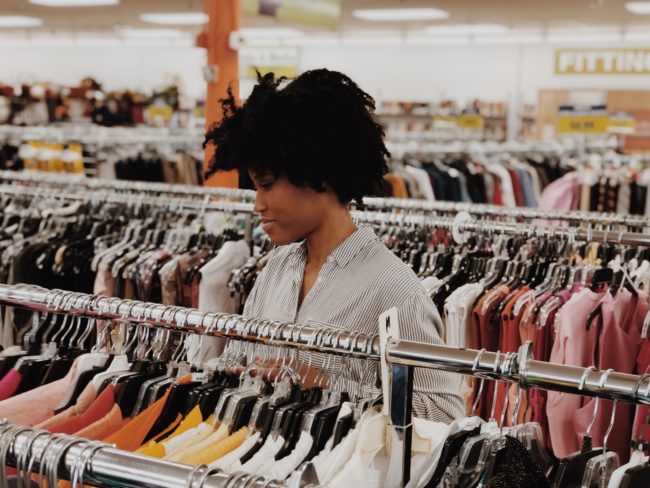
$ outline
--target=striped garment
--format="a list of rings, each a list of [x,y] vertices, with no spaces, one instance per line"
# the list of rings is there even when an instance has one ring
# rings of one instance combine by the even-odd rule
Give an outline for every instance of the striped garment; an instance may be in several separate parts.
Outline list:
[[[368,334],[377,334],[379,315],[393,307],[397,307],[401,339],[443,345],[443,325],[437,310],[412,270],[379,241],[372,228],[362,227],[351,235],[332,252],[323,266],[315,283],[298,310],[298,302],[307,256],[307,247],[305,241],[275,248],[257,281],[245,305],[244,315],[300,324],[312,324],[358,331]],[[460,395],[461,376],[451,373],[417,368],[414,377],[413,411],[416,416],[448,423],[464,415],[464,402]],[[324,362],[327,370],[351,382],[366,384],[372,383],[377,371],[377,362],[338,357]],[[322,367],[324,355],[314,354],[311,360],[312,366]],[[309,363],[310,358],[299,358]]]

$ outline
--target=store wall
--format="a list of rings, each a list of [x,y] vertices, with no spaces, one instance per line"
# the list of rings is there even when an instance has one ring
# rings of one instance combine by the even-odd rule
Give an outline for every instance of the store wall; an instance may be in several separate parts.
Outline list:
[[[48,81],[69,86],[77,85],[85,76],[93,76],[108,90],[129,88],[149,91],[163,87],[177,78],[180,79],[186,94],[192,97],[203,98],[205,94],[205,84],[201,70],[205,63],[205,53],[204,49],[185,47],[114,47],[54,46],[13,47],[0,45],[0,82],[12,84],[21,82]]]
[[[650,76],[642,75],[554,75],[555,49],[570,47],[636,47],[650,47],[641,43],[634,44],[574,46],[569,45],[553,46],[546,45],[512,46],[348,46],[344,48],[332,47],[304,47],[301,54],[301,69],[325,66],[339,69],[349,75],[378,98],[413,100],[438,100],[445,97],[465,102],[477,97],[487,100],[509,100],[518,93],[526,103],[535,103],[540,89],[570,88],[583,89],[648,89],[650,85]]]
[[[568,45],[556,46],[540,45],[534,46],[389,46],[302,47],[298,58],[299,70],[325,66],[345,72],[378,99],[420,100],[427,101],[448,98],[463,102],[476,98],[497,101],[503,100],[535,103],[540,89],[649,89],[650,75],[554,75],[554,55],[556,47],[573,47]],[[148,91],[160,87],[178,77],[189,96],[202,97],[205,89],[201,70],[205,63],[204,50],[187,47],[88,47],[72,46],[50,47],[13,47],[0,45],[0,82],[16,83],[25,81],[46,80],[73,85],[86,75],[95,76],[108,89],[134,88]],[[245,79],[242,83],[242,95],[246,96],[253,82]],[[635,42],[627,47],[650,47]],[[616,47],[610,45],[589,47]]]

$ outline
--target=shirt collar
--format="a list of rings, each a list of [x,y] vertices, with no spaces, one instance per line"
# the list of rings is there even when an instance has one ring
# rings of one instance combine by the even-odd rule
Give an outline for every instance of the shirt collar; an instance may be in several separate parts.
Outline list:
[[[348,237],[331,252],[327,260],[336,262],[339,266],[344,267],[364,249],[371,242],[377,241],[377,237],[374,231],[371,227],[361,227]],[[307,245],[305,239],[296,250],[296,256],[305,259],[307,255]]]

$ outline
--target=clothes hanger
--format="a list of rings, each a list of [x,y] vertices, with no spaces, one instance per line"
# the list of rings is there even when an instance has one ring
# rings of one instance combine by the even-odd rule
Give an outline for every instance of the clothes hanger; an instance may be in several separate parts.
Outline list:
[[[600,397],[596,397],[593,414],[590,422],[583,437],[582,447],[580,451],[560,460],[553,476],[552,485],[553,488],[561,488],[565,486],[577,486],[581,484],[583,479],[586,467],[589,460],[603,454],[604,450],[601,448],[592,448],[591,430],[595,422],[598,413],[600,401]],[[578,391],[582,391],[590,373],[596,369],[594,365],[586,368],[582,375]],[[599,387],[602,391],[609,375],[613,370],[609,369],[601,374]]]
[[[608,483],[612,473],[619,466],[618,455],[612,451],[607,451],[607,442],[615,421],[617,401],[614,398],[612,412],[609,425],[603,440],[603,453],[590,459],[587,463],[582,481],[581,488],[590,488],[594,487],[603,488],[607,488]]]
[[[446,469],[456,457],[462,449],[464,444],[467,440],[476,436],[480,435],[480,427],[474,429],[460,431],[447,437],[443,445],[436,469],[431,477],[425,486],[427,488],[432,488],[437,487]],[[483,390],[485,378],[481,377],[478,391],[472,407],[472,415],[476,412]],[[477,354],[472,365],[472,371],[476,372],[480,363],[480,358],[487,349],[480,349]]]

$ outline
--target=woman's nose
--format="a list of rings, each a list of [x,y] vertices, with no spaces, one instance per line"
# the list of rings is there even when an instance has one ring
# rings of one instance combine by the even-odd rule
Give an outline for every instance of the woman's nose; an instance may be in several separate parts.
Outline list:
[[[254,208],[254,212],[256,213],[260,213],[264,212],[267,208],[266,202],[262,195],[261,197],[259,190],[256,194],[256,196]]]

